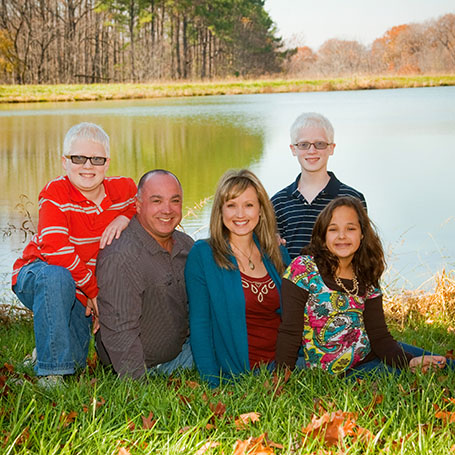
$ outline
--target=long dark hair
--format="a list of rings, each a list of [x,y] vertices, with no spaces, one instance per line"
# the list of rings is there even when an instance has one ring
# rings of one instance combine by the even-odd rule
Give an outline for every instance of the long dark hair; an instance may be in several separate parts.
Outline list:
[[[333,212],[336,208],[344,206],[352,208],[356,211],[363,236],[358,249],[355,253],[352,262],[355,274],[358,276],[359,282],[367,286],[373,285],[378,286],[380,278],[386,267],[382,244],[374,226],[361,202],[357,198],[351,197],[339,197],[329,203],[319,215],[315,223],[312,233],[311,243],[302,249],[302,254],[308,254],[313,256],[321,273],[327,275],[333,275],[336,271],[338,267],[338,258],[329,251],[326,245],[326,235],[328,227],[332,219]]]

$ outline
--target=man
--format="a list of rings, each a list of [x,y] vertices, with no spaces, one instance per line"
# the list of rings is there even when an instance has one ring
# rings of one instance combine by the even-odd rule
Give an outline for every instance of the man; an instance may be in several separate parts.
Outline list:
[[[363,194],[339,181],[332,172],[327,171],[328,158],[334,153],[335,146],[333,126],[327,118],[317,113],[303,113],[296,119],[291,128],[291,141],[290,148],[293,155],[297,157],[301,168],[301,172],[293,183],[276,193],[271,199],[275,210],[280,237],[284,240],[289,253],[292,259],[299,255],[302,248],[310,243],[313,227],[317,217],[327,204],[334,199],[341,196],[350,196],[360,199],[366,209],[366,203]]]
[[[136,379],[141,377],[149,370],[169,373],[178,367],[192,367],[193,361],[188,340],[188,318],[187,299],[184,278],[184,269],[188,253],[193,243],[189,236],[175,229],[182,219],[182,190],[179,180],[171,172],[159,169],[147,173],[139,180],[137,198],[137,214],[119,239],[103,250],[98,259],[97,274],[99,289],[100,330],[96,336],[97,349],[101,362],[106,365],[112,365],[116,373],[121,377],[127,376]]]
[[[94,272],[99,249],[108,244],[124,230],[135,211],[135,197],[136,187],[132,179],[120,177],[105,178],[110,163],[109,138],[102,128],[92,123],[82,123],[72,127],[67,133],[64,140],[62,164],[67,174],[49,182],[39,195],[39,212],[38,231],[14,265],[12,282],[13,290],[24,305],[34,312],[34,326],[37,358],[35,368],[41,385],[52,386],[61,383],[64,375],[73,374],[77,368],[85,366],[90,338],[90,329],[94,315],[96,328],[98,287]]]

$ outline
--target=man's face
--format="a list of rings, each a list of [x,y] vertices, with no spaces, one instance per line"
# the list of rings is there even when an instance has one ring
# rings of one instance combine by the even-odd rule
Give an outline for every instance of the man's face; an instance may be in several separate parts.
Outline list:
[[[71,183],[85,196],[89,199],[93,194],[97,192],[104,179],[109,166],[109,158],[104,165],[98,166],[93,165],[89,159],[83,164],[73,164],[70,158],[62,157],[62,164]],[[73,144],[71,150],[70,155],[74,156],[97,157],[106,157],[105,149],[102,145],[86,139],[78,139]]]
[[[160,244],[169,239],[182,218],[182,190],[176,179],[170,175],[157,173],[149,176],[142,188],[140,198],[137,199],[137,217],[140,223],[149,234]]]
[[[329,145],[325,150],[317,150],[313,144],[308,150],[299,150],[296,146],[291,144],[290,147],[294,156],[296,156],[301,166],[302,170],[311,173],[315,173],[322,170],[327,171],[327,163],[329,158],[334,152],[335,144]],[[321,142],[329,143],[326,133],[322,127],[310,126],[301,129],[297,137],[296,143],[303,142],[308,142],[312,143]]]

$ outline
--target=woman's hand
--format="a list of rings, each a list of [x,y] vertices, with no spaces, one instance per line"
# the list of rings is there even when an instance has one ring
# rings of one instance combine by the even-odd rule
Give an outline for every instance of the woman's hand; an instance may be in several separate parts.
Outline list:
[[[93,332],[94,334],[98,331],[99,327],[99,315],[97,302],[97,298],[95,297],[91,299],[89,298],[87,299],[87,303],[85,315],[88,317],[88,316],[92,316],[93,320]]]
[[[103,249],[106,245],[110,245],[114,238],[118,239],[122,231],[129,225],[130,219],[123,215],[119,215],[106,227],[101,237],[100,242],[100,249]]]
[[[435,368],[444,368],[446,364],[446,358],[443,356],[437,356],[423,355],[425,356],[416,357],[410,360],[409,365],[412,372],[416,372],[420,367],[423,373],[428,372],[428,369]]]

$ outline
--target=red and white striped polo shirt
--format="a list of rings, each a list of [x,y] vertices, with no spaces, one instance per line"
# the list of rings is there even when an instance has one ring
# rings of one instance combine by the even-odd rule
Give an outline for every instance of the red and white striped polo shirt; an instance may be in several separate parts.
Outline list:
[[[24,266],[39,258],[49,264],[65,267],[70,271],[75,281],[77,297],[85,306],[87,298],[97,297],[98,289],[95,275],[96,259],[98,254],[101,235],[110,222],[120,215],[124,215],[131,219],[136,212],[135,197],[137,189],[133,179],[124,177],[108,177],[104,179],[105,196],[100,206],[89,200],[76,188],[71,184],[67,176],[62,176],[49,182],[39,194],[39,212],[38,231],[24,250],[22,257],[15,262],[13,268],[12,285],[16,285],[18,272]]]

